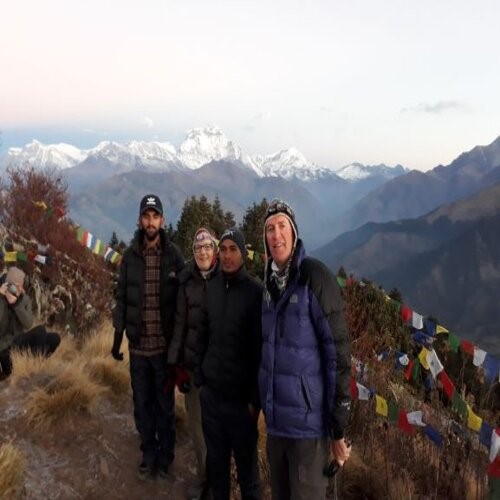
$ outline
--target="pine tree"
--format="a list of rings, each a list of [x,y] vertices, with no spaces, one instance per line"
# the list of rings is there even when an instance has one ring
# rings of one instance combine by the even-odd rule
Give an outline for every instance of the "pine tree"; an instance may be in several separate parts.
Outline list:
[[[264,242],[263,238],[264,232],[264,220],[268,205],[266,198],[263,198],[259,204],[253,203],[252,206],[248,207],[244,216],[240,229],[244,233],[247,246],[255,252],[253,261],[249,260],[247,266],[250,272],[259,278],[263,278],[264,264]]]
[[[115,231],[113,231],[112,235],[109,242],[108,246],[115,250],[117,250],[117,248],[119,241],[117,235]]]

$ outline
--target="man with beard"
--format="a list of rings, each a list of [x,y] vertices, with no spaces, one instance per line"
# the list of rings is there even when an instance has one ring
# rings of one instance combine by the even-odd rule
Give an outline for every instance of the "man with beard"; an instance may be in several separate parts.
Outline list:
[[[145,195],[140,204],[138,227],[130,246],[125,250],[120,267],[113,321],[115,330],[112,356],[119,361],[124,360],[120,349],[124,330],[129,342],[130,368],[134,407],[134,418],[141,442],[142,461],[139,467],[139,478],[150,479],[156,470],[160,479],[168,478],[168,469],[174,458],[175,434],[174,409],[174,392],[164,392],[168,345],[172,335],[178,286],[177,274],[184,268],[184,260],[178,247],[168,240],[164,227],[163,206],[157,195]]]

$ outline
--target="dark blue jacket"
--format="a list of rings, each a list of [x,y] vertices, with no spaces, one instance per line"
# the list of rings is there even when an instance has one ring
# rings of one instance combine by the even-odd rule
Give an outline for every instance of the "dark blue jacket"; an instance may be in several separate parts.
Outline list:
[[[265,415],[268,434],[297,439],[319,438],[329,436],[338,439],[343,437],[350,409],[349,379],[350,375],[350,345],[340,289],[334,276],[321,262],[306,256],[302,241],[298,240],[290,268],[290,275],[286,289],[280,296],[269,277],[271,261],[267,262],[266,281],[262,310],[262,330],[263,337],[262,358],[259,371],[259,385],[261,404]]]

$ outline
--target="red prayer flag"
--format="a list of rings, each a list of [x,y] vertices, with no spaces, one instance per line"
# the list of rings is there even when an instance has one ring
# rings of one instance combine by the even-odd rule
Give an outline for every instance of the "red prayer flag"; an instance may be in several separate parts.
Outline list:
[[[357,400],[359,397],[359,393],[356,381],[352,376],[350,380],[350,385],[352,398],[353,400]]]
[[[497,478],[500,478],[500,456],[497,456],[495,460],[489,465],[487,472],[489,476]]]
[[[461,340],[460,346],[461,346],[462,351],[472,356],[474,356],[474,345],[472,342],[465,340]]]
[[[409,322],[411,319],[412,321],[413,312],[409,307],[403,304],[401,308],[401,312],[402,318],[404,322]]]
[[[400,410],[399,414],[398,423],[398,427],[404,432],[408,434],[413,434],[414,430],[413,426],[409,423],[407,418],[407,414],[405,410]]]
[[[411,380],[414,363],[414,361],[412,360],[410,360],[405,372],[405,377],[409,382],[410,378]]]
[[[451,402],[453,395],[455,388],[452,382],[444,370],[442,371],[441,371],[439,375],[441,382],[442,382],[444,391]]]

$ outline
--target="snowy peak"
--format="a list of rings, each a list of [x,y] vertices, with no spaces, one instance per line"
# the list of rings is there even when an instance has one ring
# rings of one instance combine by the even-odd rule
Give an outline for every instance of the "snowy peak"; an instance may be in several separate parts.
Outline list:
[[[289,148],[267,156],[257,155],[245,158],[245,162],[258,174],[263,177],[280,177],[288,179],[295,178],[305,181],[316,179],[326,175],[333,175],[332,171],[328,169],[319,167],[312,162],[309,162],[303,154],[295,148]]]
[[[28,165],[43,168],[54,168],[63,169],[70,168],[82,162],[86,157],[86,152],[68,144],[63,143],[46,145],[36,140],[34,140],[22,148],[17,148],[13,147],[8,150],[5,163],[14,166]]]
[[[180,147],[178,157],[182,164],[191,169],[197,169],[212,161],[225,160],[241,160],[241,150],[239,146],[230,141],[218,127],[210,126],[209,127],[195,128],[189,131],[186,138]]]
[[[391,179],[407,172],[407,169],[399,165],[392,167],[382,164],[370,166],[355,162],[341,168],[335,172],[338,176],[345,180],[354,182],[376,176],[383,177],[387,179]]]

